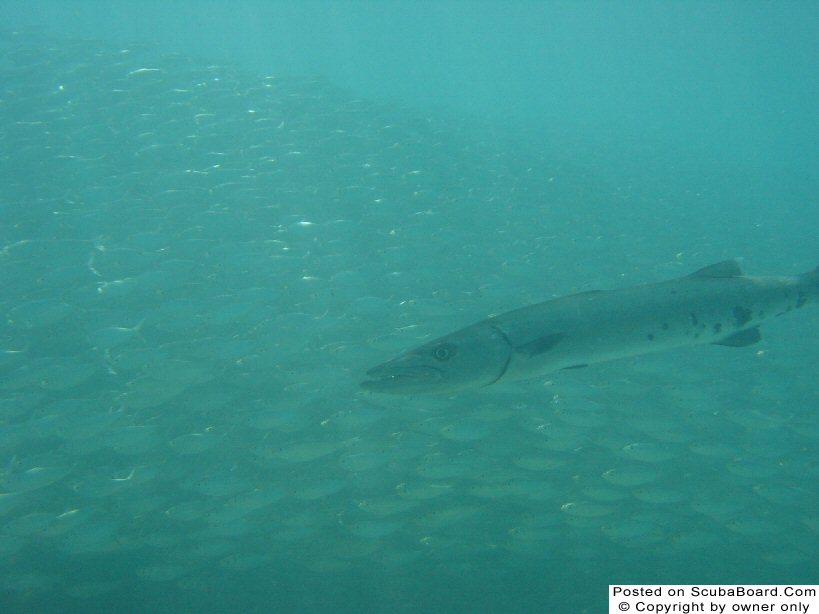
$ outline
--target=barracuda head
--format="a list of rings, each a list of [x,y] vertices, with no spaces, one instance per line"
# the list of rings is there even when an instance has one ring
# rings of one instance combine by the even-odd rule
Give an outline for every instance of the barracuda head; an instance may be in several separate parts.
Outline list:
[[[492,384],[502,377],[510,360],[512,349],[504,335],[489,322],[484,321],[418,347],[367,371],[370,379],[361,383],[362,387],[373,392],[392,394],[422,394],[451,392],[466,388],[473,388]]]

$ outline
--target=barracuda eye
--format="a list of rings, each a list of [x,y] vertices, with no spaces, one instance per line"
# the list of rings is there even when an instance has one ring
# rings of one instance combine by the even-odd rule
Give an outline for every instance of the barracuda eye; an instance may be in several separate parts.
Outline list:
[[[441,362],[449,360],[455,353],[456,348],[454,344],[448,343],[439,345],[432,350],[432,356],[437,360]]]

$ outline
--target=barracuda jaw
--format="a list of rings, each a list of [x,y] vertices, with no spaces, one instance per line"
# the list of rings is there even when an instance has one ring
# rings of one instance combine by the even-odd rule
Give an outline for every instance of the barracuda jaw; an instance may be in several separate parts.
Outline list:
[[[429,388],[442,380],[442,371],[436,367],[425,365],[395,365],[392,361],[375,367],[367,371],[367,376],[372,378],[361,383],[362,388],[375,392],[399,394],[409,392],[418,392]]]

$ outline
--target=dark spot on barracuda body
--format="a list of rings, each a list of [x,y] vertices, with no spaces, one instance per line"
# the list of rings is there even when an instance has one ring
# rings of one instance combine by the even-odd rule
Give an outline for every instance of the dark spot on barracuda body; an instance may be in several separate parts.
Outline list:
[[[583,368],[589,366],[586,364],[576,364],[578,365],[567,366],[569,367],[564,367],[563,370],[567,370]]]
[[[655,339],[655,338],[654,334],[649,334],[648,333],[647,338],[650,341],[654,341]]]
[[[691,321],[693,326],[697,326],[698,322],[697,314],[692,312],[690,315]]]
[[[747,324],[752,318],[752,311],[746,307],[736,306],[733,310],[734,321],[736,328],[741,328]]]
[[[719,334],[720,333],[722,328],[722,324],[720,323],[715,323],[713,326],[713,331],[715,334]]]
[[[669,330],[669,324],[667,323],[663,323],[662,326],[662,330],[666,331]]]
[[[797,296],[796,307],[797,309],[803,307],[807,302],[807,298],[804,293],[800,291]]]

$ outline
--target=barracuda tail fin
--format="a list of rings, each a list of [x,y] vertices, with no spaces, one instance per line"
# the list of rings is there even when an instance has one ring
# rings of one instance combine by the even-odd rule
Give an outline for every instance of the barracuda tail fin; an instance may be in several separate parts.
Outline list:
[[[809,302],[819,302],[819,266],[810,271],[799,276],[802,289]]]

